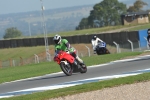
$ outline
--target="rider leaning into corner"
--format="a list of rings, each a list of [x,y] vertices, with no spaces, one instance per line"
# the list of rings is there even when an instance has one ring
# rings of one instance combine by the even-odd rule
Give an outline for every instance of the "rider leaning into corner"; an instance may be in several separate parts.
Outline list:
[[[98,44],[98,42],[104,42],[102,40],[95,35],[94,35],[91,41],[94,53],[95,55],[96,51],[96,47]]]
[[[150,27],[147,31],[148,37],[147,35],[147,39],[149,47],[150,47]]]
[[[68,52],[70,54],[75,58],[76,58],[77,61],[81,64],[83,64],[83,60],[79,58],[77,54],[76,55],[76,50],[72,47],[71,47],[69,42],[65,39],[62,39],[60,35],[55,35],[53,39],[53,40],[55,43],[55,56],[57,56],[57,55],[60,50]]]

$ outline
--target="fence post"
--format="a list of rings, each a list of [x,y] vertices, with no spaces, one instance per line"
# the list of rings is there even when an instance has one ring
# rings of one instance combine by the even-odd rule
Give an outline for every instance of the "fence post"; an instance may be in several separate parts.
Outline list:
[[[133,53],[133,44],[131,40],[130,42],[129,38],[127,41],[131,44],[131,49]]]
[[[85,46],[88,50],[89,58],[90,56],[90,51],[89,47],[85,45]]]
[[[81,52],[81,57],[83,57],[83,54]]]
[[[34,53],[35,57],[35,63],[39,63],[39,57],[35,54]]]
[[[12,67],[12,59],[10,57],[9,61],[10,63],[10,67]]]
[[[13,60],[13,66],[15,66],[15,60]]]
[[[49,52],[46,52],[47,56],[48,54],[47,60],[50,61],[51,61],[51,56]]]
[[[79,53],[77,49],[76,52],[77,50],[77,55],[79,55]]]
[[[2,68],[2,61],[0,59],[0,68]]]
[[[138,41],[139,47],[140,52],[141,50],[140,41]]]
[[[23,65],[23,60],[21,56],[20,59],[20,64]]]
[[[119,53],[119,45],[114,41],[112,42],[116,45],[117,53]]]
[[[118,52],[121,53],[120,45],[118,43]]]
[[[147,42],[147,49],[149,49],[149,47],[148,42],[146,37],[144,37]]]

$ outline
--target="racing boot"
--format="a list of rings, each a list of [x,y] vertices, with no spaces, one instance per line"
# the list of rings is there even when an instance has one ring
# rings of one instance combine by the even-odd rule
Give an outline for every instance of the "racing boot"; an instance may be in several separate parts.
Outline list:
[[[77,55],[76,59],[79,63],[78,69],[79,67],[80,71],[81,72],[85,72],[83,71],[87,70],[86,66],[83,61],[84,60],[80,59]]]
[[[76,58],[79,63],[79,64],[84,65],[84,63],[82,59],[77,56],[76,57]]]

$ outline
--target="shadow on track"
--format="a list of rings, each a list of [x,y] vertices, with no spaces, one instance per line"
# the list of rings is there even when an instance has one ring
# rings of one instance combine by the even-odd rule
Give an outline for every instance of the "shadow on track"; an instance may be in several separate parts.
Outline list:
[[[66,77],[70,77],[74,75],[77,75],[77,73],[73,73],[71,76],[67,76],[64,74],[65,75],[52,76],[45,76],[44,78],[44,75],[42,79],[41,77],[32,79],[27,80],[25,81],[29,81],[42,80],[53,79],[57,78]]]

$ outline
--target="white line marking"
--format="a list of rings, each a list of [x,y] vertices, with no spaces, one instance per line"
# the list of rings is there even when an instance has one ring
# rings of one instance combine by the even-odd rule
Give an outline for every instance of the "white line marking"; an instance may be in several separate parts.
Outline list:
[[[50,76],[55,75],[62,74],[64,72],[58,72],[56,73],[48,74],[41,76],[34,77],[23,79],[13,81],[9,82],[1,83],[3,84],[16,82],[23,81],[31,79],[41,78],[42,77],[52,75]]]

